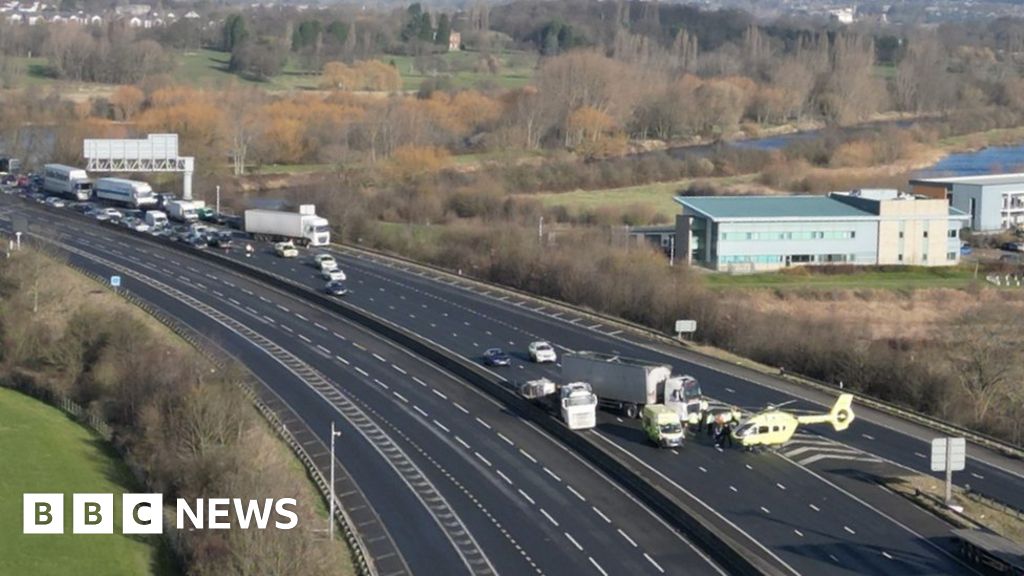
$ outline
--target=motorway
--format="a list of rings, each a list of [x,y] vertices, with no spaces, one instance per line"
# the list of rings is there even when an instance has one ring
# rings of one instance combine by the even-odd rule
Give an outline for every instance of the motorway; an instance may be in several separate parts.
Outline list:
[[[375,541],[366,543],[376,564],[387,574],[607,574],[723,573],[711,560],[619,487],[536,428],[515,417],[502,406],[437,367],[328,312],[198,258],[142,241],[69,214],[66,218],[6,196],[0,199],[0,226],[15,214],[27,217],[32,240],[60,248],[71,263],[103,277],[121,274],[123,289],[189,326],[249,367],[295,413],[310,432],[309,446],[323,457],[331,420],[337,422],[343,434],[337,455],[361,494],[372,506],[380,525],[365,527]],[[338,499],[347,506],[345,492]]]
[[[870,410],[859,409],[862,418],[844,435],[819,428],[802,433],[780,454],[721,453],[701,442],[692,442],[678,454],[649,447],[635,424],[602,412],[596,437],[635,459],[636,467],[651,467],[672,483],[706,502],[797,572],[916,573],[955,573],[967,570],[953,558],[948,526],[880,486],[875,479],[902,473],[904,467],[925,472],[926,431],[916,436],[875,423]],[[771,382],[685,358],[642,339],[634,340],[614,327],[535,301],[361,253],[343,249],[334,251],[351,279],[348,302],[404,326],[473,360],[487,347],[502,346],[518,357],[513,368],[502,371],[511,383],[542,376],[559,380],[557,367],[533,365],[525,360],[526,343],[535,339],[547,339],[563,350],[586,349],[617,353],[675,365],[677,371],[699,377],[707,394],[750,407],[794,399]],[[1022,478],[1015,473],[973,458],[966,473],[974,487],[1013,503],[1021,499]],[[314,271],[302,263],[278,259],[261,249],[253,264],[317,287],[321,284]],[[805,407],[823,409],[823,404],[803,403]]]

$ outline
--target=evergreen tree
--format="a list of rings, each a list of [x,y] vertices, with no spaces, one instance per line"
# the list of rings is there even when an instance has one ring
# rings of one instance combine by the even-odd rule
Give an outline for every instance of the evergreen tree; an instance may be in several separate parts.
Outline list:
[[[436,34],[434,40],[435,44],[446,47],[448,45],[451,32],[450,20],[447,14],[443,13],[438,18]]]

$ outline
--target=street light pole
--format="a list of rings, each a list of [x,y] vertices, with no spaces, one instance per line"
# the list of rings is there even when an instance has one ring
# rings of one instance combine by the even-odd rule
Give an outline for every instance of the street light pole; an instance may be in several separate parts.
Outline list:
[[[220,187],[218,184],[216,187],[216,210],[217,214],[220,214],[221,210],[220,203]]]
[[[335,513],[335,438],[341,435],[341,431],[336,431],[333,419],[331,425],[330,450],[331,454],[330,475],[330,501],[329,506],[330,510],[329,517],[329,525],[330,539],[334,541]]]
[[[542,215],[540,218],[539,216],[538,233],[538,237],[540,241],[543,241],[543,228],[544,218]]]
[[[16,240],[16,247],[19,251],[21,248],[21,240],[22,232],[18,231],[19,232],[15,232]]]

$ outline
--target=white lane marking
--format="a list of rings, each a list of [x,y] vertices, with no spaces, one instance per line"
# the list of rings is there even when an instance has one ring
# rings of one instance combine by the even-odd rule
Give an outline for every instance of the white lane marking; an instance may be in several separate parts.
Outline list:
[[[269,323],[275,323],[275,321],[271,318],[269,316],[263,315],[262,317]]]
[[[470,447],[468,443],[467,443],[458,436],[455,436],[456,441],[460,443],[464,448],[469,449]]]
[[[331,354],[331,351],[327,348],[322,345],[319,345],[318,343],[317,348],[319,349],[325,353],[329,355]]]
[[[586,498],[572,487],[572,486],[567,484],[566,486],[569,491],[582,501],[586,502]]]
[[[346,365],[349,365],[349,361],[348,361],[344,358],[338,355],[336,355],[335,358],[339,361]]]
[[[623,332],[621,331],[623,330],[616,330],[614,331],[606,333],[610,336],[615,336]]]
[[[216,290],[211,291],[218,297],[221,298],[225,297],[224,296],[224,294]]]
[[[280,304],[278,304],[277,307],[284,312],[290,312],[290,310],[286,307]]]
[[[355,367],[355,370],[365,377],[368,377],[368,373],[364,370],[358,367]]]
[[[638,547],[637,543],[627,534],[620,528],[621,529],[617,529],[618,533],[631,544],[634,548]]]
[[[608,576],[607,572],[603,569],[599,563],[592,557],[588,557],[593,566],[603,575],[601,576]]]
[[[546,466],[542,468],[547,474],[557,481],[560,482],[562,481],[560,477],[558,476],[548,468]]]
[[[534,457],[524,450],[523,449],[519,449],[520,453],[536,465],[537,461]]]
[[[270,303],[271,301],[267,298],[266,297],[261,295],[259,298],[260,300],[266,303]]]
[[[254,296],[254,293],[250,290],[243,288],[242,291],[244,293],[247,295],[252,296]]]
[[[344,340],[342,341],[346,340],[346,337],[336,332],[332,332],[333,335],[339,339]]]
[[[698,466],[698,469],[703,473],[707,473],[707,469],[706,469],[702,466]]]
[[[428,414],[422,409],[417,406],[414,405],[413,408],[424,417],[428,417]]]
[[[394,395],[398,398],[405,403],[408,403],[408,399],[396,391],[393,391],[393,395]]]
[[[394,364],[392,364],[392,368],[393,368],[400,373],[404,375],[404,374],[408,374],[407,373],[405,370],[398,366]]]
[[[923,459],[927,459],[928,458],[926,455],[919,452],[914,452],[914,455],[918,457]]]
[[[458,409],[464,413],[468,415],[469,411],[456,402],[453,402],[453,405]]]
[[[371,354],[378,360],[382,362],[386,362],[387,360],[383,357],[376,353]]]
[[[450,433],[450,430],[444,425],[435,419],[434,421],[433,419],[433,423],[447,433]]]
[[[776,483],[777,487],[782,490],[786,490],[786,488],[783,484],[779,483]]]
[[[564,532],[564,534],[569,541],[580,551],[582,551],[583,547],[572,537],[570,533],[566,532]]]
[[[726,387],[725,390],[730,393],[735,393],[735,390],[731,388]]]
[[[378,379],[374,379],[374,382],[379,385],[385,389],[389,389],[389,386],[388,386],[384,383]]]
[[[802,532],[796,529],[793,530],[795,534],[801,537],[805,536],[804,535]]]
[[[327,327],[319,323],[315,322],[314,321],[314,326],[322,330],[326,331],[327,329]]]
[[[536,504],[534,500],[525,492],[522,489],[518,489],[518,491],[524,499],[526,499],[531,505],[535,505]]]
[[[513,481],[500,470],[497,470],[496,473],[504,480],[508,483],[508,484],[513,485]]]
[[[884,557],[890,560],[894,559],[893,558],[888,552],[883,551],[882,554]]]
[[[436,389],[431,388],[432,392],[436,395],[443,399],[447,399],[447,396],[443,393]]]
[[[730,485],[729,488],[732,492],[737,493],[738,493],[738,491],[734,486]]]
[[[476,421],[483,426],[488,429],[489,429],[493,428],[489,424],[480,418],[476,416]]]
[[[984,476],[978,474],[973,472],[971,472],[970,475],[975,478],[981,480],[985,479],[984,478]]]
[[[504,441],[511,446],[514,446],[514,442],[508,438],[500,432],[496,434]]]
[[[259,314],[258,313],[258,311],[254,308],[250,306],[245,306],[246,310],[252,314],[255,315]]]
[[[851,534],[851,535],[855,535],[856,533],[855,531],[847,526],[844,525],[844,530]]]
[[[809,504],[809,507],[816,512],[820,512],[820,508],[813,504]]]
[[[770,514],[770,510],[767,508],[763,506],[760,507],[760,508],[764,513],[769,514]]]
[[[414,376],[413,379],[416,382],[422,386],[426,387],[427,385],[424,381],[419,378]]]
[[[364,352],[368,350],[364,347],[364,346],[357,342],[353,342],[353,346],[360,350]]]
[[[307,337],[305,335],[299,334],[298,337],[302,340],[307,343],[311,343],[311,340]]]
[[[867,434],[861,434],[862,437],[868,440],[875,440],[875,437],[872,436]]]
[[[483,462],[489,467],[491,467],[492,463],[478,452],[474,452],[477,458],[478,458]]]
[[[558,527],[560,525],[559,524],[547,511],[540,507],[540,511],[554,526]]]
[[[665,570],[647,553],[645,551],[644,556],[660,573],[664,574]]]
[[[602,326],[602,324],[595,324],[591,326],[586,327],[588,328],[586,329],[593,330]]]
[[[605,522],[610,524],[612,522],[611,521],[601,510],[596,507],[592,506],[592,510],[602,518]]]
[[[294,333],[294,331],[291,327],[287,326],[289,325],[281,324],[281,328],[285,330],[290,333]]]

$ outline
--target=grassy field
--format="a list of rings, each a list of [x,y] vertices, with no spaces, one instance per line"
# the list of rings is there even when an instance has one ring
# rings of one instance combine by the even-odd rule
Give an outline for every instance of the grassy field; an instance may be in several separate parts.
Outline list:
[[[416,70],[414,58],[409,56],[382,56],[378,59],[388,64],[393,62],[402,76],[404,90],[417,90],[425,79],[450,76],[453,86],[460,88],[468,88],[486,84],[507,88],[521,87],[531,80],[537,58],[526,53],[517,52],[496,55],[500,65],[496,75],[485,70],[478,71],[479,52],[453,52],[435,56],[438,72],[424,74]],[[215,86],[235,81],[262,87],[268,90],[318,90],[319,77],[300,66],[295,58],[290,58],[282,73],[268,81],[262,82],[243,78],[228,71],[230,54],[214,50],[201,49],[177,54],[177,65],[172,72],[173,76],[182,82],[202,86]],[[17,58],[21,64],[23,72],[21,82],[26,85],[50,85],[58,81],[51,76],[46,58]],[[85,83],[74,83],[86,87],[104,87],[105,85]]]
[[[889,289],[964,288],[975,281],[973,267],[959,266],[936,268],[916,267],[888,270],[871,269],[845,274],[833,274],[811,273],[805,269],[797,268],[784,272],[733,275],[722,273],[712,273],[704,276],[709,287],[724,289],[735,288],[854,289]]]
[[[568,192],[558,192],[535,194],[528,197],[540,199],[548,207],[565,206],[570,212],[592,210],[604,207],[625,207],[633,205],[647,205],[670,219],[680,212],[680,206],[672,199],[682,190],[694,183],[697,179],[685,179],[676,181],[649,184],[619,188],[592,190],[579,190]],[[699,180],[722,186],[750,183],[755,180],[756,175],[744,175],[733,177],[706,179]]]
[[[119,494],[134,489],[131,478],[117,456],[103,440],[67,418],[60,411],[14,391],[0,388],[0,452],[4,459],[0,471],[0,537],[0,574],[22,574],[36,576],[76,574],[133,575],[170,575],[176,573],[173,565],[157,539],[120,535]],[[21,535],[22,500],[20,495],[26,492],[65,493],[65,530],[71,530],[71,492],[115,493],[115,535]]]

